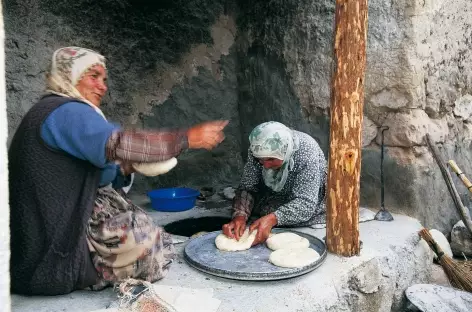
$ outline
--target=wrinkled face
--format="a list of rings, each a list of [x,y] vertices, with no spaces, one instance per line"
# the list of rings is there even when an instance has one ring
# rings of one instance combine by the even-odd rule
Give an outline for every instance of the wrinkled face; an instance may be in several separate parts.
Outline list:
[[[100,65],[95,65],[88,70],[83,76],[76,86],[77,89],[85,99],[89,101],[96,106],[100,106],[101,101],[107,90],[107,84],[106,86],[107,79],[107,75],[106,71],[104,67]]]
[[[266,169],[271,169],[276,170],[280,168],[283,164],[283,160],[282,160],[275,158],[259,158],[258,160],[261,165]]]

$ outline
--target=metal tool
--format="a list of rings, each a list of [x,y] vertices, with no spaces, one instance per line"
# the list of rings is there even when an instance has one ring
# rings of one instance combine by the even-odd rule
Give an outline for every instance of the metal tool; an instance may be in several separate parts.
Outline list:
[[[381,202],[380,209],[375,216],[374,219],[378,221],[391,221],[393,220],[393,216],[385,209],[384,198],[384,174],[383,170],[384,152],[384,131],[388,130],[390,128],[387,126],[382,126],[384,127],[380,127],[381,135],[381,159],[380,164],[381,186]]]

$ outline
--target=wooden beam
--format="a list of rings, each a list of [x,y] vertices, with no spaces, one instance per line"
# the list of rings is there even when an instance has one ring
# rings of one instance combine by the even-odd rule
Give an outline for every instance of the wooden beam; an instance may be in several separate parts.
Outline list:
[[[359,205],[361,158],[361,137],[364,97],[364,82],[366,58],[367,20],[368,11],[367,0],[336,0],[335,17],[334,63],[335,70],[332,82],[332,88],[330,114],[330,132],[329,165],[327,192],[327,246],[329,251],[338,255],[351,256],[360,254],[359,231]]]

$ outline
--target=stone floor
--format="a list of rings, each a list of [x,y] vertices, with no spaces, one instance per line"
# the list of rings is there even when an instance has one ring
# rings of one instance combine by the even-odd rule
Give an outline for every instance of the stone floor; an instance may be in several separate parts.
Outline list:
[[[342,258],[329,254],[323,265],[313,272],[300,277],[280,281],[262,282],[238,281],[220,278],[202,273],[188,266],[181,256],[185,243],[178,244],[179,257],[166,278],[158,283],[164,285],[214,289],[214,297],[222,301],[219,312],[326,311],[401,311],[404,304],[404,290],[413,284],[429,282],[431,274],[431,256],[424,244],[420,244],[417,233],[421,226],[417,220],[402,215],[394,215],[395,220],[391,222],[371,221],[360,224],[360,231],[363,248],[359,257]],[[47,297],[34,297],[12,296],[12,311],[17,312],[35,311],[40,312],[79,311],[83,312],[102,309],[108,306],[117,296],[109,289],[100,292],[78,291],[65,296]],[[195,208],[187,212],[175,213],[150,212],[157,223],[164,224],[185,218],[197,216],[229,216],[229,206],[209,209]],[[302,228],[301,231],[323,238],[325,234],[325,229]],[[138,198],[137,203],[146,206],[145,200]]]

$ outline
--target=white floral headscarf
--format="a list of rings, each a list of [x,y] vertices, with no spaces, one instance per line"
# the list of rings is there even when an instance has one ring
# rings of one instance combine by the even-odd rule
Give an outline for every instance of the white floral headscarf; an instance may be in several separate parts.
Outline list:
[[[276,170],[263,168],[262,172],[264,183],[269,187],[276,192],[279,192],[284,186],[288,176],[288,172],[293,169],[294,165],[293,154],[299,149],[299,138],[293,135],[293,131],[281,123],[272,121],[261,124],[252,130],[249,137],[250,149],[253,156],[257,158],[274,158],[283,160],[282,167]]]
[[[105,120],[106,118],[101,110],[83,97],[77,89],[76,86],[86,72],[92,67],[96,65],[102,65],[106,70],[105,57],[96,52],[89,49],[77,47],[65,47],[57,50],[53,54],[51,66],[47,79],[46,92],[56,94],[62,96],[76,98],[81,100],[94,108],[96,112],[100,114]]]

